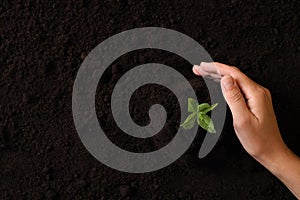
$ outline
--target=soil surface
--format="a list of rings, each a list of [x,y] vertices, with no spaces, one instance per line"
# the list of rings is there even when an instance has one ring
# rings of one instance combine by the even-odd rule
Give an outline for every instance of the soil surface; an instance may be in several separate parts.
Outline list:
[[[197,155],[205,134],[200,128],[194,142],[185,154],[174,163],[158,171],[142,174],[132,174],[120,172],[101,164],[86,150],[79,138],[74,126],[72,112],[72,89],[77,72],[84,59],[91,50],[107,38],[128,29],[151,26],[168,28],[184,33],[199,42],[210,54],[214,60],[236,66],[257,82],[270,89],[277,118],[283,137],[287,144],[296,154],[300,155],[300,138],[298,128],[300,109],[299,103],[300,75],[299,65],[300,61],[300,0],[267,0],[262,3],[258,1],[220,0],[198,0],[140,1],[128,0],[86,1],[82,0],[66,1],[22,0],[18,1],[2,0],[0,8],[0,182],[0,199],[293,199],[294,197],[284,185],[245,152],[236,137],[232,125],[232,120],[229,112],[220,140],[208,156],[200,160]],[[128,136],[117,127],[113,119],[110,108],[110,96],[114,85],[125,72],[137,65],[153,62],[169,65],[177,70],[187,78],[196,91],[199,102],[209,102],[207,90],[202,79],[193,75],[190,64],[178,56],[167,52],[150,49],[145,49],[125,54],[115,61],[106,71],[99,83],[96,98],[97,115],[100,123],[110,140],[122,148],[137,152],[149,152],[160,148],[172,140],[179,126],[180,118],[179,105],[173,93],[162,86],[151,84],[139,88],[132,96],[130,110],[133,120],[140,125],[145,125],[150,122],[147,113],[150,106],[156,103],[163,105],[168,112],[167,122],[162,131],[154,137],[143,140]]]

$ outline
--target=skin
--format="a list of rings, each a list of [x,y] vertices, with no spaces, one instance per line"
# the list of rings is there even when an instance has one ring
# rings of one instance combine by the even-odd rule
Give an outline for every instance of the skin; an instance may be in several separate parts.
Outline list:
[[[232,113],[233,119],[233,125],[237,136],[245,150],[256,160],[283,182],[298,199],[300,199],[300,158],[295,155],[285,144],[281,136],[276,119],[272,103],[271,95],[269,90],[257,84],[240,71],[238,68],[219,63],[205,63],[203,62],[199,65],[194,65],[193,72],[197,75],[206,77],[221,83],[222,91],[225,99]]]

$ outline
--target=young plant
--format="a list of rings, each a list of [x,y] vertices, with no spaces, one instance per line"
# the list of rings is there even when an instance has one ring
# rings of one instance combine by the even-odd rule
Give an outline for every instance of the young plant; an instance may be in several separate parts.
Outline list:
[[[198,125],[204,129],[205,130],[211,133],[216,133],[214,126],[214,125],[211,119],[207,114],[208,112],[213,110],[218,104],[217,103],[212,105],[210,105],[207,103],[198,104],[197,100],[196,100],[192,98],[188,98],[188,112],[191,113],[186,119],[180,126],[187,130],[191,129],[194,125],[196,120],[197,120]]]

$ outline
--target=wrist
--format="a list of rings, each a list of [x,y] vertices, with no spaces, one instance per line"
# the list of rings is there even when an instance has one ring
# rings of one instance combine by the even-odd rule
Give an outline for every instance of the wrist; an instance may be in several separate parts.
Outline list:
[[[259,162],[273,174],[276,176],[281,176],[281,174],[285,172],[285,166],[286,166],[288,161],[293,157],[293,154],[285,144],[284,143],[281,147],[277,148],[273,151],[267,155],[262,156],[260,159],[257,159]]]

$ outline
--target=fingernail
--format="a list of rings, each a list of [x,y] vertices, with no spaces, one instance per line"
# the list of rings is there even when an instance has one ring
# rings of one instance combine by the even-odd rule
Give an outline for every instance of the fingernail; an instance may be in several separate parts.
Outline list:
[[[201,61],[200,66],[203,72],[204,71],[210,73],[217,73],[217,69],[214,63],[210,62],[211,63],[206,62],[202,62]]]
[[[210,64],[207,62],[202,62],[201,61],[200,66],[203,65]]]
[[[197,65],[192,66],[197,69],[197,70],[201,68],[199,67],[201,66]]]
[[[198,65],[194,65],[193,70],[195,74],[200,75],[205,77],[209,75],[209,73],[208,72],[203,70],[203,67]],[[199,73],[195,73],[195,71],[197,72]]]
[[[206,62],[201,62],[199,66],[199,67],[204,68],[208,65],[211,64]]]
[[[200,66],[196,65],[194,65],[193,68],[193,72],[197,75],[201,75],[201,73]]]
[[[221,80],[221,82],[224,88],[227,90],[231,89],[234,85],[234,81],[232,77],[230,76],[226,76],[228,75],[224,76]]]

